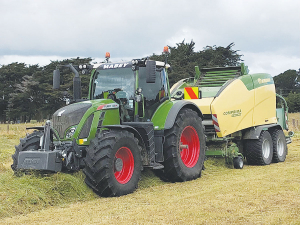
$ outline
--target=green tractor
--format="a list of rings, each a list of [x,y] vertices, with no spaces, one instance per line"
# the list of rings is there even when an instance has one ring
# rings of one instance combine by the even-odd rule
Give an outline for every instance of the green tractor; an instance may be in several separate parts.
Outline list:
[[[101,196],[120,196],[133,192],[137,187],[143,168],[147,167],[152,169],[163,178],[172,182],[192,180],[201,176],[205,155],[206,144],[204,130],[202,123],[203,116],[198,106],[190,101],[171,99],[167,72],[169,65],[165,62],[152,61],[148,59],[142,59],[129,62],[111,63],[107,62],[93,65],[65,65],[76,74],[73,81],[74,103],[66,106],[58,110],[53,114],[52,121],[46,121],[45,126],[28,128],[35,131],[21,140],[13,157],[12,169],[16,171],[21,170],[34,170],[56,172],[62,171],[68,172],[77,171],[83,169],[86,184]],[[85,73],[90,70],[91,75],[88,99],[81,99],[81,84],[79,72]],[[58,89],[60,81],[59,67],[53,73],[53,87]]]

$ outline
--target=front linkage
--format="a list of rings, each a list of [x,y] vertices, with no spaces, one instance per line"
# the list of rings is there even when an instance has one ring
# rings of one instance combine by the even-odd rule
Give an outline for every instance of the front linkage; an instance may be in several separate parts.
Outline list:
[[[75,140],[67,142],[53,141],[53,137],[54,135],[58,141],[59,137],[55,130],[51,128],[51,123],[48,119],[44,127],[31,127],[26,129],[33,129],[38,130],[21,140],[20,144],[16,147],[16,151],[13,157],[13,161],[12,168],[14,171],[19,170],[36,170],[56,172],[63,171],[63,170],[70,171],[76,171],[82,168],[84,164],[82,158],[83,160],[83,147],[77,145]]]

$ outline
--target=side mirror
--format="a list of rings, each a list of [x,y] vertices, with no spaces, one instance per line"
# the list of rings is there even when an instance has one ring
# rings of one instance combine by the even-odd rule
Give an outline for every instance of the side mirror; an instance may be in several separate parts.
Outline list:
[[[146,65],[146,83],[155,83],[156,77],[156,62],[151,60],[147,60]]]
[[[59,89],[60,85],[60,71],[57,69],[53,71],[53,89]]]

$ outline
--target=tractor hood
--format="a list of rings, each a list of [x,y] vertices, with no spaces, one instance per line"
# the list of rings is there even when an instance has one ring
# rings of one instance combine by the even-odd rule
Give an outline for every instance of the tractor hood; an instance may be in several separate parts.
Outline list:
[[[88,116],[102,107],[99,106],[103,106],[111,103],[115,103],[113,100],[109,99],[96,99],[98,100],[83,101],[85,102],[75,103],[61,108],[54,113],[52,119],[52,125],[54,129],[58,132],[60,138],[64,140],[64,136],[67,129],[73,126],[78,125],[86,112],[89,114]]]
[[[54,113],[52,118],[53,124],[53,128],[58,132],[61,139],[65,138],[64,137],[64,134],[67,128],[71,126],[76,125],[78,124],[85,113],[92,105],[92,103],[87,101],[85,102],[77,103],[66,106],[62,108],[61,108]]]

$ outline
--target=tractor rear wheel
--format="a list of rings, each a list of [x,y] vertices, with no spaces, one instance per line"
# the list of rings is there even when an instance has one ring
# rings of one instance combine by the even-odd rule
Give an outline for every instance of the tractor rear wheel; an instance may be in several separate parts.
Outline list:
[[[286,141],[285,136],[282,130],[276,129],[271,133],[273,144],[273,162],[277,163],[278,162],[284,162],[287,154],[287,145]]]
[[[246,157],[248,164],[253,165],[268,165],[272,162],[273,154],[273,148],[272,139],[270,133],[267,131],[263,130],[260,135],[259,139],[257,140],[247,140],[245,143],[245,151]]]
[[[195,179],[201,176],[201,172],[203,167],[205,152],[205,138],[201,119],[196,112],[190,109],[182,109],[177,116],[174,124],[172,128],[166,131],[164,147],[164,176],[169,180],[173,182],[180,181],[185,181]]]
[[[87,154],[85,158],[85,165],[84,172],[86,176],[85,180],[86,184],[94,190],[98,195],[106,197],[126,195],[134,191],[137,187],[141,174],[142,167],[141,154],[141,148],[138,144],[138,141],[133,134],[125,130],[105,130],[100,133],[92,140],[90,145],[87,149]]]
[[[40,141],[41,136],[42,138],[43,132],[41,131],[32,131],[34,132],[28,135],[24,138],[20,139],[20,144],[16,146],[15,147],[15,153],[12,155],[13,163],[11,166],[12,170],[16,172],[17,170],[18,160],[19,152],[24,151],[34,150],[38,150],[39,149]]]

